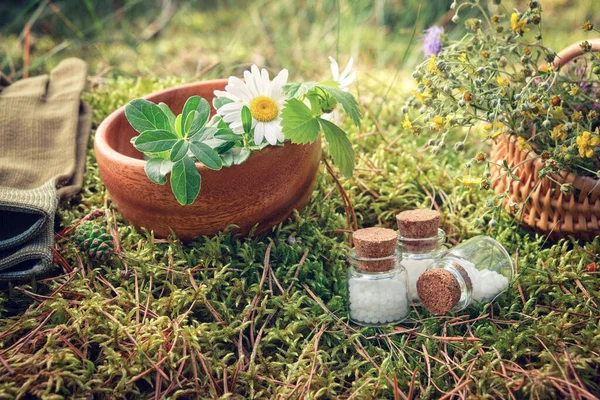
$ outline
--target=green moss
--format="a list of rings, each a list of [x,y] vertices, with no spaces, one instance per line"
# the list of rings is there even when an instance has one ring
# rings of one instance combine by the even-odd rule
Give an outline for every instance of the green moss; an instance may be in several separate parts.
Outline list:
[[[355,178],[343,183],[352,200],[360,226],[393,224],[395,212],[412,207],[430,206],[433,198],[444,214],[443,226],[455,242],[479,233],[493,234],[518,256],[520,275],[509,291],[491,305],[478,305],[456,316],[434,317],[420,308],[413,309],[404,334],[394,329],[359,328],[348,324],[345,309],[345,255],[348,250],[344,209],[332,178],[322,169],[310,205],[264,236],[245,238],[223,234],[184,246],[176,240],[155,240],[149,232],[140,233],[124,222],[106,195],[90,145],[85,186],[81,196],[60,209],[61,226],[68,227],[96,208],[106,212],[97,221],[116,227],[123,254],[102,265],[85,257],[68,236],[57,241],[57,250],[74,271],[59,277],[4,290],[0,296],[0,355],[6,364],[0,366],[0,391],[10,398],[31,394],[44,398],[83,397],[89,394],[99,398],[149,397],[158,392],[168,398],[202,395],[240,398],[309,397],[394,397],[394,381],[399,391],[433,399],[460,387],[479,396],[529,396],[552,397],[569,394],[569,387],[599,394],[598,379],[600,333],[597,301],[600,290],[597,275],[588,273],[586,267],[600,251],[600,237],[584,246],[566,241],[551,246],[502,215],[496,232],[482,232],[472,224],[483,208],[486,193],[465,189],[456,183],[462,161],[454,155],[438,157],[423,152],[413,138],[399,131],[396,99],[383,109],[376,125],[367,118],[360,130],[352,129],[352,141],[359,156]],[[151,81],[119,78],[85,94],[95,111],[95,124],[130,99],[179,82],[175,80]],[[361,88],[364,104],[376,104],[382,97],[381,85],[367,82]],[[270,271],[261,287],[265,254],[270,245]],[[473,337],[475,341],[447,341],[438,337]]]

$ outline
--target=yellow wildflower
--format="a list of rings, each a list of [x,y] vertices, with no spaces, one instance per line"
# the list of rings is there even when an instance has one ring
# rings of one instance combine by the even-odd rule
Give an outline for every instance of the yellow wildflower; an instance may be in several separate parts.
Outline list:
[[[594,154],[594,150],[593,147],[600,145],[600,139],[596,136],[592,136],[592,132],[586,131],[576,138],[577,144],[579,148],[579,153],[581,157],[586,158],[592,158]]]
[[[414,90],[412,92],[415,97],[422,103],[424,103],[426,99],[430,97],[429,91],[428,90],[424,91],[426,92],[420,93]]]
[[[469,176],[464,176],[461,180],[459,177],[458,181],[462,183],[465,187],[470,188],[476,185],[480,185],[481,184],[483,180],[480,178],[476,178]]]
[[[408,115],[405,115],[405,118],[403,122],[402,123],[402,127],[405,129],[412,129],[412,124],[408,117]]]
[[[431,54],[429,62],[428,67],[429,72],[435,74],[439,74],[440,72],[436,65],[436,59],[435,55]]]
[[[514,12],[511,16],[510,23],[511,21],[511,28],[514,32],[521,33],[528,31],[529,29],[525,28],[527,21],[520,21],[520,17],[518,13]]]
[[[462,52],[464,53],[461,53],[458,59],[460,59],[458,60],[464,63],[468,63],[468,59],[467,58],[466,53]]]
[[[539,71],[544,72],[550,72],[554,70],[554,65],[549,63],[549,64],[544,65],[540,67],[539,66]]]
[[[570,95],[573,96],[577,95],[579,92],[579,87],[577,85],[573,84],[570,86],[571,88],[569,92]]]
[[[532,150],[532,148],[530,144],[522,137],[518,137],[517,139],[517,143],[516,145],[518,150],[521,151],[528,152]]]
[[[564,124],[560,124],[555,127],[554,128],[551,132],[551,137],[556,140],[561,139],[561,140],[565,140],[567,138],[567,134],[564,129]]]
[[[444,126],[444,119],[443,117],[438,115],[433,118],[433,128],[437,130],[442,130]]]
[[[500,135],[505,131],[505,125],[499,122],[496,122],[493,124],[489,122],[483,125],[483,130],[487,133],[490,138],[494,139]]]
[[[497,77],[497,80],[496,80],[499,86],[507,86],[509,85],[509,81],[501,77]]]

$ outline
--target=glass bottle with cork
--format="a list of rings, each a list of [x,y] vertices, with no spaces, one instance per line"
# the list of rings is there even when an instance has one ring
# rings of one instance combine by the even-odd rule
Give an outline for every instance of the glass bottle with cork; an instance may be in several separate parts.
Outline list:
[[[407,273],[408,295],[410,301],[419,302],[416,284],[418,279],[422,273],[426,271],[429,265],[433,262],[441,258],[447,249],[444,245],[446,237],[445,232],[439,227],[440,223],[440,213],[434,210],[422,209],[403,211],[396,215],[396,219],[398,228],[398,246],[402,253],[401,265],[405,268]]]
[[[512,260],[509,254],[503,246],[491,237],[483,236],[478,236],[464,242],[445,253],[443,257],[431,264],[426,272],[421,275],[417,282],[417,289],[418,295],[424,307],[434,314],[444,314],[450,311],[454,312],[463,310],[473,302],[490,302],[507,289],[514,276],[514,269]]]
[[[349,265],[347,272],[347,281],[349,313],[350,319],[357,324],[367,326],[380,326],[403,321],[409,314],[409,303],[407,293],[407,278],[405,269],[401,264],[401,254],[397,248],[397,235],[394,230],[383,228],[366,228],[358,230],[353,233],[353,239],[355,246],[348,257]]]

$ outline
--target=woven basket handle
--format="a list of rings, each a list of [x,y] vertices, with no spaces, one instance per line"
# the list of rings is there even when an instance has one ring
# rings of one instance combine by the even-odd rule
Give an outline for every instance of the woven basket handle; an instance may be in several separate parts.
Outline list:
[[[584,41],[580,41],[569,46],[559,52],[556,57],[554,61],[555,67],[562,66],[566,65],[572,60],[581,56],[585,54],[579,45]],[[600,52],[600,38],[596,38],[594,39],[589,39],[588,42],[590,43],[593,52]]]

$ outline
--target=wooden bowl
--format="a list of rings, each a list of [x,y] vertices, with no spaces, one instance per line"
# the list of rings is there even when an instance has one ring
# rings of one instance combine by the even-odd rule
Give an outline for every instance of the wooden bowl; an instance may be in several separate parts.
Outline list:
[[[124,218],[134,226],[154,231],[155,237],[168,237],[171,228],[181,240],[190,241],[201,235],[212,235],[223,230],[230,224],[238,225],[240,233],[245,234],[258,223],[257,233],[263,232],[286,219],[294,209],[301,210],[309,201],[319,166],[321,154],[321,144],[320,139],[309,145],[298,145],[287,142],[284,146],[268,146],[261,151],[255,152],[243,164],[215,171],[207,168],[200,163],[196,164],[202,179],[200,193],[193,204],[184,206],[179,204],[171,191],[170,182],[160,185],[154,183],[145,175],[143,155],[132,146],[130,139],[137,134],[127,121],[123,106],[106,118],[99,127],[95,136],[94,148],[101,176],[113,202]],[[214,90],[224,90],[227,80],[214,80],[183,85],[153,93],[144,98],[156,103],[161,102],[167,103],[176,114],[180,113],[187,98],[193,95],[200,95],[212,103]]]

